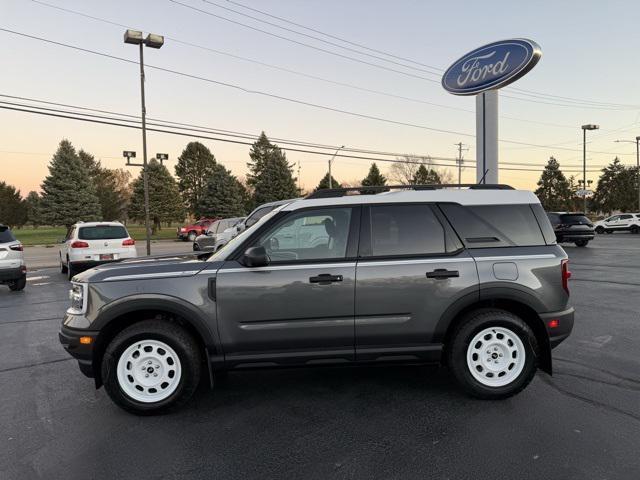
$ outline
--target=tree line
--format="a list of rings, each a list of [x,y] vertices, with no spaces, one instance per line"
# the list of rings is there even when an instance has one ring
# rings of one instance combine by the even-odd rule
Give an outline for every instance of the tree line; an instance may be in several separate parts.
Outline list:
[[[587,198],[588,211],[609,214],[616,211],[629,212],[634,212],[638,210],[639,171],[637,167],[622,165],[617,156],[609,165],[602,169],[593,196]],[[546,211],[583,211],[583,197],[576,195],[577,191],[585,186],[580,185],[575,176],[566,177],[562,171],[558,162],[554,157],[550,157],[537,184],[536,193]]]

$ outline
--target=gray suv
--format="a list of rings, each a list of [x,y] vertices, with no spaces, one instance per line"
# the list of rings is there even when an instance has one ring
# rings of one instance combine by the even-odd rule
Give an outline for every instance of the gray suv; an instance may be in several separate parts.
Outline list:
[[[146,258],[99,266],[76,276],[72,282],[71,303],[61,326],[60,341],[98,388],[103,385],[114,402],[131,413],[144,414],[163,412],[188,402],[202,378],[212,382],[218,372],[250,368],[395,363],[439,363],[447,366],[464,391],[478,398],[501,399],[518,393],[532,380],[537,368],[552,374],[551,349],[567,338],[573,327],[574,310],[569,305],[567,254],[556,243],[554,232],[535,194],[502,186],[468,186],[462,189],[427,186],[377,189],[371,186],[359,195],[352,189],[325,190],[278,207],[213,255]]]

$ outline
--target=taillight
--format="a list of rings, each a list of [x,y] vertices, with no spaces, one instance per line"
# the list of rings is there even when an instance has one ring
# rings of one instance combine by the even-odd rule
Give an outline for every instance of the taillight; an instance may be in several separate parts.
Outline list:
[[[131,238],[127,239],[126,239],[122,242],[122,246],[131,246],[135,245],[135,240]]]
[[[569,260],[564,258],[561,262],[562,280],[562,286],[565,291],[569,294],[569,290],[568,281],[571,277],[571,273],[569,270],[569,264],[568,266]]]
[[[89,244],[87,242],[79,241],[75,241],[69,246],[72,248],[89,248]]]
[[[16,245],[11,245],[9,248],[14,251],[23,251],[23,246],[20,244]]]

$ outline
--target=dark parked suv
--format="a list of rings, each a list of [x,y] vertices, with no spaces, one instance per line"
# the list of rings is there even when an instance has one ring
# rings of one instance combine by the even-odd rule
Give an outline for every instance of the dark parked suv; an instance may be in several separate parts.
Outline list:
[[[574,311],[569,305],[567,254],[556,243],[554,232],[535,194],[499,186],[473,186],[461,189],[420,186],[395,189],[368,187],[365,194],[349,189],[324,190],[278,207],[211,256],[191,255],[132,260],[101,266],[77,275],[72,282],[71,303],[61,326],[60,339],[65,349],[78,360],[82,372],[95,379],[96,388],[103,385],[116,404],[139,415],[164,411],[188,402],[202,378],[212,383],[217,372],[250,368],[393,363],[439,363],[447,365],[463,390],[476,397],[495,400],[516,394],[527,386],[538,368],[551,374],[551,349],[564,340],[572,331]]]
[[[548,212],[547,215],[553,227],[557,243],[574,243],[579,247],[585,247],[595,236],[594,224],[582,213]]]

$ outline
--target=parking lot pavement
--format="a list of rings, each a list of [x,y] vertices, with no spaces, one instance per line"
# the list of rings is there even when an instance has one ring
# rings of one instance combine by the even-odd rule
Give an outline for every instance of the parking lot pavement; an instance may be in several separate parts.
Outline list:
[[[56,245],[52,246],[27,246],[24,250],[24,255],[27,265],[30,270],[41,268],[54,267],[59,265],[59,247]],[[193,243],[174,240],[162,240],[152,242],[151,249],[153,255],[191,252],[193,247]],[[146,244],[144,240],[136,242],[136,249],[139,257],[146,254]]]
[[[504,401],[477,401],[462,395],[445,370],[431,367],[387,367],[327,368],[230,373],[213,392],[203,388],[185,409],[170,415],[146,418],[131,416],[113,405],[103,389],[96,391],[58,344],[57,330],[67,303],[68,284],[56,269],[32,270],[26,290],[18,294],[0,286],[0,479],[55,478],[178,478],[267,479],[271,478],[524,479],[637,479],[640,471],[640,267],[640,236],[618,234],[598,237],[587,248],[565,247],[571,259],[571,292],[577,315],[573,335],[554,351],[554,377],[540,373],[522,394]]]

